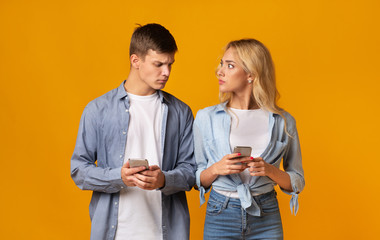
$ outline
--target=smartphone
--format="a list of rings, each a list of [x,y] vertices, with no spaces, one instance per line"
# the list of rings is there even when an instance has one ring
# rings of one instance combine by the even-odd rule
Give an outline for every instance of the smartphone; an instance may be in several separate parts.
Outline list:
[[[248,146],[235,146],[234,149],[234,151],[232,152],[237,153],[241,153],[241,156],[239,157],[247,157],[251,156],[251,154],[252,148]]]
[[[129,161],[129,164],[131,168],[136,167],[144,166],[147,169],[149,169],[149,164],[147,159],[139,159],[135,158],[131,158],[127,161]]]

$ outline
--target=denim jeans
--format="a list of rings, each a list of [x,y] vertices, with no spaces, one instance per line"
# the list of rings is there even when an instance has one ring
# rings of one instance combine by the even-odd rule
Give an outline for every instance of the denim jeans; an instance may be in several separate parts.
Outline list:
[[[227,197],[212,190],[208,201],[204,229],[204,240],[209,240],[213,239],[217,240],[224,239],[274,239],[278,240],[283,239],[283,232],[281,218],[278,203],[276,196],[277,194],[274,190],[270,192],[254,197],[261,209],[261,217],[250,216],[241,206],[239,199]]]

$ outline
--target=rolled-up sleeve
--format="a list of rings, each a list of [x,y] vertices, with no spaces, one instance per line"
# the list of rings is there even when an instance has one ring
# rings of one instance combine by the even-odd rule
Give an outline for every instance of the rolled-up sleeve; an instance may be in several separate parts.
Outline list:
[[[206,169],[208,165],[208,160],[205,149],[204,138],[203,138],[201,126],[205,127],[204,126],[204,122],[201,121],[201,117],[202,113],[203,112],[199,111],[194,122],[193,130],[194,138],[194,152],[197,165],[196,178],[196,183],[198,187],[200,194],[200,204],[202,205],[205,201],[205,196],[203,195],[209,191],[211,187],[207,188],[205,188],[201,185],[200,176],[202,172],[202,171]]]
[[[289,128],[289,132],[291,136],[288,140],[288,147],[283,159],[284,161],[283,165],[285,171],[289,174],[291,182],[293,192],[288,192],[282,189],[282,191],[292,196],[290,203],[290,208],[292,212],[296,215],[298,211],[299,207],[298,198],[299,193],[304,189],[305,184],[304,173],[302,165],[302,159],[299,138],[294,119],[293,118],[293,123],[291,128]]]
[[[122,188],[126,187],[121,178],[121,168],[104,168],[98,167],[95,163],[97,159],[97,144],[98,140],[97,127],[97,119],[95,112],[91,107],[87,106],[84,111],[81,118],[75,149],[71,159],[71,176],[77,186],[83,190],[89,190],[101,192],[112,193],[118,192]]]

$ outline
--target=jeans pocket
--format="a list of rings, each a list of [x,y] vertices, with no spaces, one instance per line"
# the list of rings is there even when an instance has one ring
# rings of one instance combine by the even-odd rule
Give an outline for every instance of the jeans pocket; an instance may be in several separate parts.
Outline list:
[[[210,216],[215,216],[221,213],[223,208],[223,203],[219,202],[214,200],[210,197],[207,204],[206,214]]]
[[[279,207],[278,202],[276,196],[272,196],[271,198],[267,199],[263,200],[265,201],[260,202],[262,211],[265,214],[270,214],[279,212]]]

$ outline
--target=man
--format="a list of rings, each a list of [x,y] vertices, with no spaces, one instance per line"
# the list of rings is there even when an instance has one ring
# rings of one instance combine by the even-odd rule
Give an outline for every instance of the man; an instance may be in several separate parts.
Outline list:
[[[90,216],[92,224],[91,239],[95,240],[116,239],[189,239],[189,215],[185,192],[191,189],[195,182],[195,161],[193,157],[193,147],[192,128],[193,116],[189,107],[173,96],[161,90],[168,80],[177,47],[175,40],[168,30],[158,24],[148,24],[135,29],[131,39],[130,50],[130,73],[127,79],[117,88],[90,102],[84,110],[80,123],[76,146],[71,161],[71,176],[79,188],[93,191],[90,207]],[[146,171],[144,167],[130,167],[129,158],[148,159],[150,166]]]

